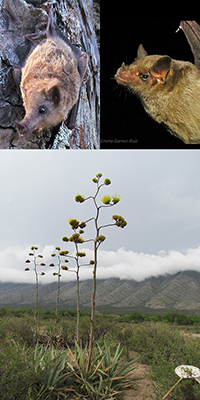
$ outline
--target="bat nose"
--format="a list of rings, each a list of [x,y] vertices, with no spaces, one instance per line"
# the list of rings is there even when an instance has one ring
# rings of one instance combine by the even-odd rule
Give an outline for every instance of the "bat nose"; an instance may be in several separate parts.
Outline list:
[[[116,76],[115,74],[115,79],[116,79],[118,83],[127,84],[131,77],[131,72],[125,65],[125,63],[122,63],[122,65],[117,71]]]
[[[16,121],[15,123],[18,130],[21,135],[22,133],[22,135],[27,133],[28,131],[28,130],[25,124],[21,122]]]

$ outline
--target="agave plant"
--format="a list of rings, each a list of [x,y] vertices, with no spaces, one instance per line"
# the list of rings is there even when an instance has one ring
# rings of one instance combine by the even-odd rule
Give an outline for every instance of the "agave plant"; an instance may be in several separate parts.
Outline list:
[[[29,347],[24,346],[22,347],[19,343],[13,342],[13,343],[16,348],[16,352],[20,352],[26,364],[26,368],[34,370],[35,374],[36,374],[35,379],[28,389],[28,395],[27,399],[47,400],[60,398],[61,399],[65,398],[65,392],[67,387],[72,384],[72,373],[67,366],[67,357],[68,355],[66,351],[62,353],[59,351],[48,345],[40,345],[37,341],[34,351]]]
[[[110,399],[114,399],[116,395],[128,388],[133,381],[139,378],[132,379],[130,380],[129,374],[139,366],[137,365],[133,365],[137,359],[133,360],[127,364],[122,363],[122,355],[123,349],[119,344],[116,349],[115,353],[112,358],[110,349],[105,342],[104,349],[97,345],[94,350],[91,362],[89,362],[89,353],[86,347],[84,350],[76,341],[75,346],[75,355],[69,348],[69,352],[71,356],[71,362],[66,362],[73,375],[74,386],[76,391],[85,395],[87,399],[97,400]]]
[[[65,369],[67,365],[66,362],[67,353],[65,351],[61,354],[56,351],[53,347],[40,345],[37,342],[34,353],[34,357],[35,371],[40,373],[40,388],[37,394],[37,399],[44,399],[48,398],[51,393],[55,391],[62,391],[63,386],[67,386],[71,381],[72,375],[71,371]]]

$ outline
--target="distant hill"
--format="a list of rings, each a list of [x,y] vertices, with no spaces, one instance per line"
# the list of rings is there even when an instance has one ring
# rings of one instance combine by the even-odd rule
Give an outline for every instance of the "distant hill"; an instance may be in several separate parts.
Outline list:
[[[141,312],[152,312],[161,313],[165,311],[200,311],[200,273],[193,271],[185,271],[176,274],[149,278],[141,282],[133,280],[121,280],[117,278],[113,278],[97,281],[96,307],[101,311],[125,312],[129,312],[137,310]],[[35,299],[35,285],[32,284],[0,283],[0,307],[7,306],[33,306]],[[60,308],[71,309],[76,309],[76,282],[62,282],[60,296]],[[55,305],[57,290],[57,282],[39,286],[39,304],[41,308],[48,308]],[[89,310],[91,302],[92,280],[80,281],[80,297],[82,309]]]

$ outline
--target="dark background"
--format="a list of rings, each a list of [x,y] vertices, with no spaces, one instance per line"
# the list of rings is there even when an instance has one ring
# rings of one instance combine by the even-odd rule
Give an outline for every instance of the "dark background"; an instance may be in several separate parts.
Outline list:
[[[140,21],[133,20],[133,14],[131,10],[125,9],[126,3],[116,2],[116,7],[106,11],[101,3],[101,149],[199,149],[200,145],[187,145],[170,134],[163,125],[157,123],[144,111],[143,107],[137,97],[128,92],[124,87],[117,85],[116,81],[113,79],[116,72],[123,62],[128,65],[133,62],[137,54],[138,46],[142,43],[149,55],[155,54],[168,55],[174,59],[189,61],[194,62],[193,56],[186,38],[182,30],[175,34],[181,20],[195,20],[200,24],[198,20],[189,16],[170,21],[154,21],[150,20]],[[136,7],[141,7],[138,3]]]

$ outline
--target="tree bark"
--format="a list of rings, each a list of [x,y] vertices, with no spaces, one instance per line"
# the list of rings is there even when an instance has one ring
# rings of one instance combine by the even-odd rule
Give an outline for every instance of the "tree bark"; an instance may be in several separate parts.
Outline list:
[[[93,14],[93,0],[58,0],[53,2],[54,10],[54,22],[73,45],[77,46],[87,53],[89,60],[87,71],[83,81],[78,113],[75,127],[72,131],[66,127],[63,122],[61,126],[42,131],[37,134],[25,135],[20,137],[17,132],[15,125],[16,120],[20,121],[23,117],[25,112],[23,106],[19,87],[19,83],[13,73],[15,66],[23,67],[26,59],[31,50],[31,43],[25,39],[25,35],[43,30],[47,22],[47,13],[40,8],[44,0],[0,0],[0,149],[16,148],[21,149],[43,149],[47,148],[58,149],[64,149],[68,148],[77,149],[98,149],[100,146],[100,62],[99,51],[94,27]],[[96,2],[95,15],[98,14],[98,1]],[[99,30],[98,22],[96,24]]]

